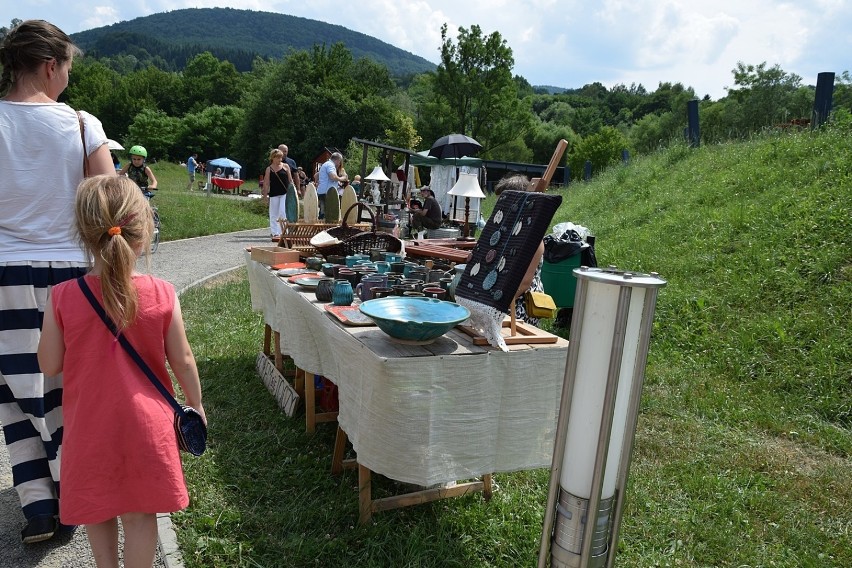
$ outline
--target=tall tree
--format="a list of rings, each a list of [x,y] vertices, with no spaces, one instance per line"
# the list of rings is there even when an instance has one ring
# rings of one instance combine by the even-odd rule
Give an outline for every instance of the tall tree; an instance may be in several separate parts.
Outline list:
[[[518,83],[513,79],[512,72],[514,61],[511,49],[497,31],[485,37],[479,25],[473,25],[469,30],[462,27],[458,28],[457,44],[448,35],[447,24],[441,27],[442,42],[441,51],[441,62],[436,71],[434,84],[436,97],[443,100],[452,113],[449,123],[454,131],[472,136],[482,144],[487,156],[488,150],[516,138],[528,128],[532,113],[522,103],[518,95]]]

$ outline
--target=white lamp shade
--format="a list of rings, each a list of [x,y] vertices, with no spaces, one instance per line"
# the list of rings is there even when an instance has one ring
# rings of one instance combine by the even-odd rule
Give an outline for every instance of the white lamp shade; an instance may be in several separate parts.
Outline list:
[[[371,173],[363,178],[368,180],[389,181],[391,179],[387,176],[378,164]]]
[[[448,192],[448,194],[461,197],[480,198],[486,198],[478,183],[477,175],[475,174],[461,173],[455,184]]]

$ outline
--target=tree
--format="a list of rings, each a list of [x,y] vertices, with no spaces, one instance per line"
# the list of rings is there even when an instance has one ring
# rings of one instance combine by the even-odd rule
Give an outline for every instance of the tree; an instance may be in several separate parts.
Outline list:
[[[613,127],[605,126],[600,131],[585,138],[572,151],[569,147],[569,164],[575,178],[582,178],[586,160],[591,161],[593,173],[599,173],[612,164],[618,162],[621,158],[622,150],[628,147],[627,140],[622,133]]]
[[[128,139],[134,144],[141,144],[146,147],[149,159],[175,159],[179,156],[173,155],[175,143],[181,126],[181,119],[174,117],[170,117],[160,111],[146,109],[137,114],[128,128]]]
[[[512,72],[514,61],[511,49],[497,31],[485,37],[479,25],[472,25],[469,31],[463,27],[458,28],[457,44],[448,38],[447,25],[441,27],[442,42],[441,51],[441,62],[436,71],[434,84],[436,97],[444,102],[452,114],[449,123],[452,131],[470,135],[482,144],[488,156],[488,151],[523,134],[529,125],[531,113],[521,102],[518,96],[518,83],[513,79]]]
[[[788,122],[790,118],[800,118],[805,111],[810,116],[809,111],[796,107],[794,94],[801,85],[801,76],[784,72],[777,64],[768,69],[765,61],[758,65],[747,65],[739,61],[736,68],[732,70],[736,87],[727,89],[728,96],[737,101],[742,108],[742,118],[745,127],[752,131],[781,122]]]

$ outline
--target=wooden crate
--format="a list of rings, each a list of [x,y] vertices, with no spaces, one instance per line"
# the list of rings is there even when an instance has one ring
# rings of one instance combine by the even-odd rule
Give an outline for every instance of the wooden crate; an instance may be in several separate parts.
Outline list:
[[[251,248],[251,259],[269,265],[274,265],[291,262],[299,262],[299,251],[277,246],[265,247],[258,247],[256,246]]]

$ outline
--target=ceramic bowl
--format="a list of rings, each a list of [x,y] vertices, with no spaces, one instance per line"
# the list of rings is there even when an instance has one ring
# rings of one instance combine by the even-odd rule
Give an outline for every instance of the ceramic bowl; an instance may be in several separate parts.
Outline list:
[[[381,330],[396,339],[415,342],[428,342],[433,341],[469,317],[470,313],[468,309],[455,303],[424,297],[386,297],[366,301],[359,305],[361,312],[373,319]]]

